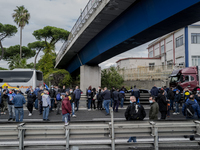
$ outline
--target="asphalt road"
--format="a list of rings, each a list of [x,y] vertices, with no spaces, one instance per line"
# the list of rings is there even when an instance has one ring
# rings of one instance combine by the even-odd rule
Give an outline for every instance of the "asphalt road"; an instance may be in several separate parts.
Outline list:
[[[105,110],[93,110],[89,111],[85,109],[81,109],[81,110],[75,112],[76,116],[76,118],[72,118],[71,116],[71,121],[110,121],[110,116],[106,116],[105,114],[106,114]],[[24,109],[24,118],[23,122],[32,122],[37,121],[35,122],[42,121],[43,121],[42,115],[39,115],[39,114],[38,110],[33,109],[33,114],[32,116],[28,116],[28,111],[25,107]],[[123,108],[118,111],[119,112],[114,112],[114,119],[117,120],[125,120],[124,114],[125,112],[125,108]],[[49,117],[50,121],[62,121],[62,116],[60,115],[56,115],[56,111],[54,109],[54,111],[49,113]],[[171,111],[170,113],[171,113],[169,118],[165,119],[168,120],[184,120],[185,118],[181,113],[178,115],[173,115]],[[1,115],[0,118],[0,122],[7,122],[9,117],[8,112],[7,110],[6,115]],[[146,112],[146,116],[144,120],[149,120],[149,106],[144,106]],[[159,119],[160,117],[160,112],[159,114]],[[181,108],[180,109],[181,111]]]

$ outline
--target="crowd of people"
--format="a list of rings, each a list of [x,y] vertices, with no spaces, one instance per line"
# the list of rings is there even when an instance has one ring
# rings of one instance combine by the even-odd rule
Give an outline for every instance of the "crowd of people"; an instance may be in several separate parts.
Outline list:
[[[9,116],[8,121],[12,120],[18,122],[22,122],[24,117],[24,113],[23,106],[25,103],[29,112],[28,116],[32,116],[33,114],[33,106],[39,113],[39,115],[43,115],[43,121],[49,121],[49,112],[56,110],[56,115],[60,115],[60,109],[61,107],[62,115],[62,120],[66,122],[66,125],[70,119],[70,117],[76,117],[75,112],[75,106],[77,112],[79,108],[79,102],[81,95],[81,91],[77,85],[75,89],[76,90],[70,89],[66,89],[64,85],[62,89],[57,88],[59,87],[58,86],[54,86],[52,85],[50,89],[43,88],[43,86],[39,87],[34,88],[33,90],[31,86],[26,90],[25,94],[27,95],[27,101],[25,100],[24,93],[23,93],[18,89],[20,88],[7,90],[9,88],[5,86],[4,88],[0,87],[0,112],[1,116],[6,114],[6,110],[8,110]]]
[[[6,114],[6,110],[8,110],[9,116],[8,121],[12,120],[18,122],[22,122],[24,114],[23,110],[23,106],[25,103],[29,112],[28,116],[33,116],[33,106],[38,111],[40,115],[43,115],[43,121],[49,121],[49,112],[56,111],[56,115],[62,114],[62,119],[67,125],[71,117],[76,117],[75,112],[79,110],[79,101],[81,97],[81,91],[77,85],[75,90],[71,89],[66,89],[64,85],[62,89],[60,89],[56,86],[51,85],[50,89],[43,88],[43,86],[32,89],[31,85],[25,92],[27,96],[27,103],[22,92],[18,89],[9,89],[5,86],[4,89],[0,88],[0,99],[1,115]],[[166,119],[166,117],[170,117],[170,111],[172,111],[174,115],[180,115],[179,106],[182,106],[182,114],[188,118],[200,118],[200,88],[195,88],[192,92],[187,88],[183,89],[178,86],[175,88],[169,88],[165,87],[158,89],[155,84],[151,91],[150,90],[151,95],[149,98],[150,107],[149,116],[149,120],[158,120],[158,114],[160,111],[161,117],[160,119]],[[124,106],[125,93],[127,93],[127,90],[124,86],[120,89],[115,89],[114,87],[110,90],[107,89],[107,87],[102,88],[99,86],[97,90],[89,86],[86,92],[87,100],[88,98],[87,105],[88,111],[95,110],[105,110],[105,115],[110,115],[110,108],[111,106],[114,112],[118,112],[119,107],[123,108]],[[146,113],[144,107],[140,103],[140,91],[135,84],[134,88],[131,88],[130,103],[126,109],[124,116],[125,115],[126,120],[142,120],[146,117]],[[183,100],[181,95],[183,91]],[[97,108],[96,105],[96,100],[97,102]]]

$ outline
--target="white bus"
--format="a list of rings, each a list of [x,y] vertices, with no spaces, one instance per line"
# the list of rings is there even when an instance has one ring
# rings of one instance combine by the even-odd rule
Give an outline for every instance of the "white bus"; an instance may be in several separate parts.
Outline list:
[[[9,90],[10,89],[17,89],[17,86],[19,86],[19,89],[24,93],[29,86],[33,86],[32,87],[34,90],[36,86],[40,86],[43,85],[43,75],[41,71],[29,69],[15,69],[13,70],[0,70],[0,87],[4,88],[4,86],[7,86]]]

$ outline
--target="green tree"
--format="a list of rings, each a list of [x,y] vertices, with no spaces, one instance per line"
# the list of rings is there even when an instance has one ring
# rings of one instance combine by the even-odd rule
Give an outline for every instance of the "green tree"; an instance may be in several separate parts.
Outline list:
[[[51,82],[51,84],[61,86],[65,85],[68,86],[72,83],[72,79],[70,73],[67,71],[63,69],[59,69],[57,70],[52,71],[54,72],[49,73],[44,76],[44,80],[47,80]]]
[[[8,70],[8,69],[0,67],[0,70]]]
[[[8,24],[4,24],[4,25],[0,23],[0,41],[1,53],[0,60],[3,59],[4,55],[4,53],[5,49],[3,48],[2,41],[6,38],[12,37],[13,36],[17,33],[17,29],[16,26],[15,26]]]
[[[106,69],[102,70],[101,75],[101,83],[102,87],[113,88],[111,87],[120,88],[123,82],[124,81],[122,77],[118,72],[116,67],[112,66],[108,69]]]
[[[30,19],[30,12],[29,14],[27,8],[26,10],[24,6],[20,6],[18,7],[17,5],[17,9],[15,9],[13,14],[12,15],[13,19],[14,17],[14,21],[18,26],[19,28],[20,26],[20,58],[22,58],[22,47],[21,49],[22,45],[22,29],[26,26],[24,25],[29,24],[28,20]]]
[[[42,29],[37,30],[33,32],[33,34],[37,40],[41,41],[44,40],[46,45],[50,44],[51,45],[55,46],[55,44],[59,41],[65,41],[67,40],[69,35],[69,31],[65,30],[64,29],[50,26],[47,26]]]
[[[3,60],[4,59],[8,61],[12,60],[14,55],[15,57],[18,53],[19,55],[20,45],[14,45],[16,46],[11,46],[8,48],[3,48],[6,49],[5,52]],[[36,53],[35,50],[31,50],[31,49],[25,46],[22,46],[22,58],[24,58],[28,59],[34,56],[35,56]]]
[[[37,51],[36,56],[35,54],[34,68],[35,70],[36,68],[36,62],[38,55],[42,49],[43,51],[45,47],[45,42],[43,41],[36,41],[32,43],[29,43],[28,46],[29,48]]]
[[[16,68],[33,68],[33,63],[29,64],[27,64],[27,59],[25,58],[20,58],[20,55],[18,54],[14,55],[16,56],[12,56],[12,59],[8,62],[9,66],[9,69],[12,70]]]

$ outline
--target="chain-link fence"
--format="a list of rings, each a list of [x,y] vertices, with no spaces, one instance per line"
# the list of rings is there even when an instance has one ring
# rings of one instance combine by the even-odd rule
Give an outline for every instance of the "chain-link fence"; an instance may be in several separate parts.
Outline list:
[[[125,81],[143,80],[167,80],[169,76],[172,72],[174,70],[184,68],[183,66],[164,65],[163,65],[161,66],[156,66],[142,67],[127,69],[118,69],[119,74],[122,76]]]

